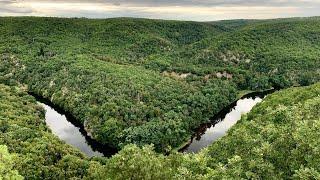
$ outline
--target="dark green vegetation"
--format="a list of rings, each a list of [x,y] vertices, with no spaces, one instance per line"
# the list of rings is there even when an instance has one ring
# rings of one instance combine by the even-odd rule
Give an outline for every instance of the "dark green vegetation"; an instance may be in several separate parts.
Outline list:
[[[230,177],[240,177],[254,179],[268,179],[271,177],[275,179],[287,179],[291,178],[300,179],[320,179],[320,142],[319,138],[320,134],[320,83],[309,87],[287,89],[273,94],[269,96],[261,103],[239,121],[238,124],[229,131],[227,136],[221,139],[208,148],[207,155],[210,157],[209,166],[214,169],[218,169],[216,173],[212,174],[213,179],[225,176]]]
[[[0,145],[0,178],[5,179],[14,179],[18,180],[23,179],[23,177],[19,175],[17,171],[16,170],[12,170],[13,162],[12,154],[11,156],[8,151],[6,146]]]
[[[178,153],[173,153],[168,156],[155,153],[150,145],[140,148],[135,145],[128,145],[116,155],[109,159],[105,158],[99,158],[87,159],[84,155],[65,144],[52,135],[45,126],[43,110],[36,104],[34,99],[17,88],[0,85],[0,117],[1,121],[0,152],[0,177],[15,177],[19,179],[22,175],[27,179],[65,179],[69,178],[82,179],[229,179],[247,178],[254,179],[316,179],[320,178],[319,130],[320,126],[320,83],[309,87],[287,89],[270,95],[247,115],[242,118],[238,124],[231,129],[227,135],[207,149],[198,154],[185,155]],[[9,155],[5,146],[9,148]]]
[[[0,84],[0,137],[0,144],[7,146],[8,149],[11,154],[11,157],[7,157],[6,147],[0,146],[0,154],[5,154],[0,156],[0,177],[12,176],[17,174],[16,171],[21,175],[27,179],[56,179],[76,177],[82,177],[87,174],[86,170],[90,165],[86,158],[82,153],[61,141],[50,132],[46,126],[44,118],[44,112],[42,108],[36,104],[35,99],[24,92],[15,87],[9,87]],[[11,166],[15,170],[10,172]]]
[[[140,145],[153,143],[158,151],[170,150],[170,146],[177,147],[186,141],[192,135],[192,130],[211,117],[236,97],[236,90],[234,84],[218,79],[214,79],[204,82],[200,81],[188,82],[183,78],[166,77],[162,72],[149,69],[143,66],[148,64],[141,61],[154,61],[145,59],[160,54],[167,54],[185,45],[198,41],[205,37],[210,36],[221,31],[214,26],[200,23],[122,19],[98,20],[70,19],[35,18],[2,18],[1,41],[4,46],[0,48],[1,56],[1,72],[5,74],[3,80],[7,84],[14,83],[14,80],[27,85],[29,90],[50,100],[57,105],[70,112],[84,125],[89,133],[100,142],[118,147],[122,147],[126,144],[134,143]]]
[[[141,149],[134,145],[127,146],[121,152],[110,159],[104,158],[97,158],[89,159],[77,150],[62,142],[50,132],[46,126],[44,118],[44,112],[40,105],[37,105],[34,98],[16,87],[11,87],[0,84],[0,179],[20,179],[23,177],[26,179],[81,179],[128,179],[131,175],[133,179],[167,179],[175,177],[193,177],[191,174],[185,175],[177,169],[184,167],[186,169],[192,165],[195,170],[197,170],[196,163],[193,156],[184,156],[181,154],[173,154],[167,157],[158,154],[153,151],[152,147],[145,147]]]
[[[263,102],[254,107],[252,111],[241,119],[238,124],[231,129],[226,136],[214,143],[207,149],[198,154],[189,156],[185,155],[174,164],[179,166],[174,176],[169,175],[169,179],[278,179],[320,179],[320,153],[319,149],[320,145],[320,130],[320,83],[308,87],[298,88],[292,88],[278,92],[268,96]],[[135,177],[141,175],[140,178],[146,178],[151,174],[156,175],[158,171],[151,173],[145,172],[140,174],[144,169],[139,167],[145,167],[149,162],[143,158],[137,159],[136,154],[144,152],[145,150],[130,150],[130,148],[126,148],[111,159],[123,158],[120,164],[118,161],[116,164],[122,172],[125,172],[122,178]],[[156,165],[159,166],[163,165],[162,172],[164,175],[168,172],[172,165],[165,164],[176,158],[181,157],[179,154],[170,156],[163,162],[161,154],[156,157],[149,152],[149,154],[144,153],[143,157],[161,163]],[[143,166],[142,160],[146,162]],[[145,173],[148,175],[142,176]]]
[[[301,18],[259,21],[228,21],[204,23],[168,21],[124,18],[103,20],[40,18],[27,17],[21,18],[0,18],[0,82],[10,86],[0,85],[0,145],[0,175],[6,178],[49,179],[85,178],[90,179],[188,179],[273,178],[319,178],[319,135],[320,83],[309,87],[288,89],[270,96],[232,128],[228,135],[199,154],[193,155],[185,155],[173,152],[168,157],[154,152],[168,152],[184,143],[201,123],[205,123],[220,110],[234,100],[240,91],[287,87],[313,84],[320,81],[320,18]],[[49,100],[72,114],[96,140],[123,150],[111,158],[87,158],[80,152],[62,142],[50,133],[44,122],[44,112],[36,103],[34,99],[21,90],[32,92]]]
[[[281,88],[297,85],[307,85],[319,81],[320,29],[320,18],[289,19],[260,21],[229,21],[214,23],[201,23],[122,18],[102,20],[43,18],[0,18],[0,82],[8,84],[18,84],[27,85],[28,90],[46,98],[75,116],[86,128],[93,138],[101,142],[119,148],[131,143],[139,145],[154,144],[156,151],[168,151],[173,147],[178,147],[188,139],[199,124],[208,122],[209,118],[235,99],[239,90],[252,90],[267,89],[272,87]]]

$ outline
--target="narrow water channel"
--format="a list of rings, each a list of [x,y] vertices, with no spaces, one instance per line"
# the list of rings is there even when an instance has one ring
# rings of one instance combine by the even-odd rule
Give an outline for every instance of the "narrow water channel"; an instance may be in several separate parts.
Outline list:
[[[36,98],[38,102],[46,111],[45,115],[45,119],[47,126],[51,129],[52,133],[59,137],[60,139],[64,141],[68,144],[78,149],[90,157],[102,157],[102,156],[106,157],[110,157],[118,152],[117,150],[111,147],[102,144],[96,141],[87,135],[87,133],[84,129],[81,124],[76,121],[72,116],[50,102],[34,94],[30,93],[32,95]]]
[[[65,115],[59,113],[51,107],[45,104],[41,103],[39,103],[46,111],[45,117],[47,126],[49,126],[52,131],[52,133],[59,137],[62,140],[78,149],[89,156],[90,157],[97,156],[101,157],[104,154],[99,152],[98,151],[93,149],[87,142],[85,136],[82,135],[79,128],[74,125],[70,122],[68,121]]]
[[[215,117],[211,121],[211,123],[204,124],[198,128],[197,132],[192,139],[191,143],[182,149],[181,152],[192,153],[190,152],[197,153],[202,149],[208,146],[218,139],[224,136],[231,127],[236,124],[238,120],[240,120],[242,115],[250,112],[253,107],[257,104],[263,100],[263,98],[269,93],[274,91],[272,90],[259,93],[252,93],[247,95],[241,99],[234,103],[230,105],[223,110]]]
[[[46,123],[53,133],[62,140],[78,149],[90,157],[97,156],[101,157],[102,156],[109,157],[117,153],[116,149],[103,145],[92,139],[87,134],[82,125],[75,120],[72,116],[50,102],[42,98],[30,93],[32,95],[38,100],[38,102],[46,111],[45,117]],[[181,150],[183,152],[192,152],[196,153],[208,146],[218,139],[226,134],[227,130],[235,124],[240,119],[242,114],[248,113],[256,104],[262,101],[265,96],[273,91],[273,90],[260,93],[252,93],[247,95],[238,101],[231,104],[220,112],[219,114],[212,119],[211,123],[204,124],[199,127],[195,135],[192,139],[191,143]]]

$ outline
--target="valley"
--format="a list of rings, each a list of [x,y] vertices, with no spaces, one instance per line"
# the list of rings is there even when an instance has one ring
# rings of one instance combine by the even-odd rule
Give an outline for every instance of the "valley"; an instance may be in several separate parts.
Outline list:
[[[239,20],[212,22],[174,21],[127,18],[98,19],[31,17],[0,17],[0,120],[1,125],[0,140],[1,147],[5,155],[14,159],[8,165],[15,176],[27,179],[226,179],[240,178],[263,179],[270,177],[277,179],[306,178],[319,178],[318,145],[320,63],[320,17],[263,20],[246,22]],[[269,89],[280,89],[263,99],[246,115],[239,116],[237,121],[225,135],[207,143],[205,148],[197,150],[190,154],[178,153],[178,149],[189,141],[203,124],[212,124],[212,118],[225,110],[247,92],[257,92]],[[68,129],[53,129],[58,124]],[[62,137],[67,130],[70,134],[66,137]]]

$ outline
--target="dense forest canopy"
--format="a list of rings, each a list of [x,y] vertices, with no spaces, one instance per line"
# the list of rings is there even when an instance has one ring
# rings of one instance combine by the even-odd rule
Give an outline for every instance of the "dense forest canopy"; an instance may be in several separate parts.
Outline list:
[[[320,17],[267,20],[238,20],[202,23],[198,22],[171,21],[127,18],[104,19],[19,17],[0,17],[0,83],[5,84],[0,86],[0,120],[1,125],[0,152],[5,158],[0,168],[7,177],[33,179],[48,179],[77,178],[100,179],[104,177],[111,179],[215,179],[240,177],[247,178],[294,178],[319,177],[319,164],[316,160],[318,144],[319,96],[319,84],[304,88],[295,88],[283,91],[269,97],[246,116],[230,131],[228,135],[197,155],[183,155],[174,151],[186,143],[200,124],[209,122],[210,118],[245,92],[274,88],[281,89],[296,86],[305,86],[320,82]],[[71,114],[83,125],[90,136],[101,143],[115,147],[121,151],[111,158],[94,158],[90,159],[77,150],[65,144],[55,137],[46,126],[44,120],[44,112],[26,92],[31,92],[48,100]]]
[[[153,143],[158,151],[166,151],[173,147],[178,147],[187,141],[194,128],[205,122],[236,97],[236,89],[235,84],[222,79],[212,79],[205,82],[200,81],[190,82],[184,81],[185,77],[177,74],[175,78],[160,70],[155,70],[144,67],[145,58],[161,54],[166,54],[208,36],[212,36],[223,31],[215,25],[194,22],[156,21],[124,18],[120,19],[98,20],[38,18],[4,18],[3,35],[4,44],[2,58],[5,81],[15,81],[28,85],[28,90],[46,98],[74,115],[79,121],[85,125],[88,132],[100,142],[120,148],[127,144],[133,143],[141,145]]]
[[[28,90],[48,99],[72,114],[96,140],[120,149],[127,144],[133,143],[139,145],[154,144],[157,151],[169,151],[184,144],[198,125],[208,122],[210,118],[228,104],[236,99],[238,93],[243,90],[260,90],[272,88],[283,88],[295,85],[308,85],[318,81],[320,76],[319,45],[318,37],[320,33],[320,18],[312,18],[256,21],[228,21],[204,23],[123,18],[100,20],[20,17],[1,17],[0,22],[0,44],[1,74],[0,81],[7,84],[23,84]]]
[[[44,111],[36,102],[34,98],[28,95],[19,88],[0,85],[0,113],[1,125],[0,144],[0,177],[20,179],[23,177],[27,179],[148,179],[230,179],[238,178],[263,179],[272,177],[276,179],[316,179],[320,177],[319,155],[320,101],[319,97],[320,91],[320,83],[309,87],[288,89],[270,95],[251,112],[245,116],[229,131],[228,135],[222,138],[208,148],[198,154],[190,154],[172,153],[167,156],[156,153],[151,145],[140,148],[135,145],[127,145],[117,154],[110,158],[88,158],[77,150],[64,143],[54,136],[46,126],[44,120]]]

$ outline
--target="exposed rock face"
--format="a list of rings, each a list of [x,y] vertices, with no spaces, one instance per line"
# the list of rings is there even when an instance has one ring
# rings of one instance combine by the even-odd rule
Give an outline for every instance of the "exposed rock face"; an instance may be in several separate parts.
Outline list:
[[[51,82],[50,80],[49,87],[53,87],[55,84],[53,80]]]
[[[247,55],[236,52],[234,52],[229,50],[224,53],[218,53],[217,58],[225,62],[236,63],[244,62],[246,63],[250,63],[251,61],[251,59],[247,57]]]
[[[221,53],[219,56],[219,58],[223,60],[225,62],[241,62],[239,61],[243,58],[242,57],[239,53],[235,53],[231,51],[227,51],[226,53]]]
[[[61,92],[62,90],[62,95],[64,96],[69,92],[67,87],[62,87]]]
[[[210,79],[211,78],[217,78],[222,79],[220,78],[225,78],[229,80],[233,78],[233,74],[229,74],[229,73],[225,71],[223,72],[219,72],[211,74],[209,74],[205,76],[204,77],[204,78],[206,81]]]
[[[220,72],[216,73],[216,77],[219,78],[223,78],[232,79],[233,77],[233,75],[228,73],[225,71],[222,73]]]
[[[176,79],[185,79],[189,76],[193,74],[189,73],[179,74],[175,72],[169,72],[165,71],[161,74],[164,76],[170,77]]]
[[[84,129],[87,133],[87,137],[88,136],[91,138],[93,138],[92,132],[88,125],[88,122],[86,121],[84,121]]]
[[[251,59],[246,59],[245,61],[246,63],[250,63],[251,61]]]

